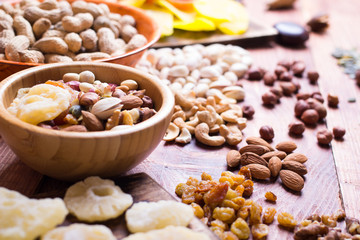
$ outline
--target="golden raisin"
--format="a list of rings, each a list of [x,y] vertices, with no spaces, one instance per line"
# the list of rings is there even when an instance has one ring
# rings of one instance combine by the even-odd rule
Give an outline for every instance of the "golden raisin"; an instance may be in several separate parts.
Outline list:
[[[244,186],[244,190],[243,195],[245,197],[250,197],[252,195],[253,191],[253,185],[254,185],[253,181],[249,180],[245,180],[242,185]]]
[[[199,182],[199,180],[195,178],[191,177],[189,177],[186,183],[187,185],[192,186],[197,186]]]
[[[337,223],[335,219],[328,215],[322,215],[321,218],[322,223],[323,223],[327,226],[332,227],[336,227]]]
[[[185,189],[187,185],[184,183],[180,183],[176,186],[175,193],[176,193],[178,197],[182,197],[184,190]]]
[[[304,227],[305,227],[311,224],[313,222],[310,220],[303,220],[300,224]]]
[[[201,206],[195,203],[191,203],[192,209],[193,207],[194,214],[196,217],[200,219],[204,217],[204,211],[201,207]]]
[[[221,174],[221,176],[233,177],[231,176],[235,175],[233,172],[229,171],[223,171]]]
[[[235,193],[237,192],[231,189],[228,189],[225,199],[230,200],[234,198],[238,197],[237,193]]]
[[[229,231],[224,231],[223,236],[222,234],[221,240],[238,240],[238,238],[233,232]]]
[[[234,174],[231,178],[233,179],[234,183],[232,186],[233,190],[234,189],[238,186],[242,184],[245,180],[245,177],[242,175]]]
[[[210,223],[211,228],[212,227],[216,227],[222,229],[224,231],[229,229],[229,228],[228,224],[227,224],[220,220],[216,219],[214,220]]]
[[[200,192],[206,192],[210,190],[216,185],[219,184],[215,181],[200,181],[200,182],[197,186],[197,191]]]
[[[239,239],[248,239],[250,235],[250,229],[248,225],[245,220],[241,218],[237,218],[231,225],[231,232],[235,234]]]
[[[238,196],[242,197],[245,189],[243,185],[239,185],[235,188],[235,192],[236,192]]]
[[[210,208],[211,207],[205,204],[203,207],[204,212],[204,216],[209,219],[213,218],[212,217],[212,209]]]
[[[210,180],[212,180],[212,178],[210,174],[203,172],[201,176],[201,180],[205,181]]]
[[[208,206],[214,207],[220,205],[225,198],[229,187],[228,186],[226,183],[222,183],[215,185],[212,189],[205,194],[204,197],[205,204],[210,205]]]
[[[277,218],[278,222],[281,226],[293,229],[297,224],[297,222],[292,215],[286,212],[282,212],[278,214]]]
[[[222,221],[225,223],[232,223],[236,218],[235,214],[235,210],[231,208],[227,207],[216,207],[213,212],[212,218],[217,219]]]
[[[277,198],[277,196],[273,193],[270,191],[268,192],[266,192],[265,195],[266,200],[273,202],[276,202]]]
[[[228,207],[234,209],[235,211],[239,210],[241,206],[237,204],[231,200],[224,200],[222,204],[221,203],[221,207]]]
[[[184,190],[182,196],[182,202],[188,204],[192,204],[190,203],[195,202],[195,194],[196,188],[193,186],[187,186]]]
[[[265,211],[263,216],[262,219],[263,223],[267,224],[271,224],[273,222],[275,214],[276,214],[276,209],[273,207],[268,207]]]
[[[239,217],[245,220],[248,218],[250,210],[250,206],[246,205],[245,205],[240,208],[240,209],[237,213],[237,217]]]
[[[251,229],[252,235],[254,239],[261,239],[268,235],[269,231],[269,227],[267,225],[263,224],[256,224],[251,227]]]
[[[230,186],[228,187],[232,187],[234,185],[234,181],[231,177],[227,176],[222,176],[219,178],[219,182],[222,183],[226,183]]]
[[[244,166],[240,168],[239,173],[240,175],[244,175],[245,179],[252,179],[250,169],[248,167]]]
[[[213,231],[215,235],[217,235],[221,240],[223,235],[224,231],[225,230],[220,229],[222,228],[216,227],[210,227],[211,231]]]
[[[345,219],[346,215],[344,211],[345,210],[339,209],[333,214],[332,218],[333,217],[336,221],[341,221]]]
[[[262,206],[259,204],[255,202],[253,202],[250,208],[250,215],[249,224],[251,225],[260,224],[261,222]]]

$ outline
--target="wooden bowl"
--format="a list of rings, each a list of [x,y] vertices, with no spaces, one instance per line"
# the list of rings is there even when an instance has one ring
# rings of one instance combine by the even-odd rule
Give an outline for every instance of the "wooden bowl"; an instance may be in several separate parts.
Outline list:
[[[109,2],[96,0],[85,0],[88,2],[92,2],[98,4],[102,2],[107,4],[111,12],[118,13],[122,15],[127,14],[133,16],[135,19],[137,24],[136,26],[139,33],[144,35],[148,39],[146,45],[128,52],[121,55],[99,60],[93,62],[108,62],[120,64],[133,67],[138,61],[146,50],[155,43],[157,42],[161,35],[161,31],[156,22],[143,11],[137,8],[116,3]],[[44,64],[36,63],[27,63],[4,60],[0,60],[0,81],[14,73],[26,69],[30,67],[38,66]],[[19,2],[19,0],[9,0],[13,3]],[[66,0],[71,3],[76,0]]]
[[[95,175],[105,177],[115,176],[134,167],[146,158],[157,146],[162,139],[170,122],[174,105],[174,97],[168,88],[152,76],[130,67],[108,63],[82,62],[66,63],[48,64],[23,70],[7,78],[0,83],[0,133],[4,140],[18,157],[27,165],[41,173],[60,180],[76,180]],[[16,96],[18,89],[35,85],[50,79],[62,79],[63,74],[70,72],[80,73],[85,70],[90,70],[95,74],[96,78],[104,82],[119,84],[122,80],[133,79],[138,82],[140,89],[146,89],[146,94],[153,99],[157,113],[147,120],[126,129],[114,131],[81,132],[67,132],[42,128],[22,121],[11,114],[6,110]]]

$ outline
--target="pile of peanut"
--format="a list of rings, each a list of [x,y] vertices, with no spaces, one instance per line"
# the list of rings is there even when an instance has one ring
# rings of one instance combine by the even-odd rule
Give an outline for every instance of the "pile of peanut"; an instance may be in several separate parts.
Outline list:
[[[120,55],[140,47],[146,44],[148,40],[142,35],[137,32],[135,19],[129,15],[122,15],[115,13],[111,13],[108,6],[104,3],[96,4],[80,0],[76,1],[71,4],[66,1],[48,0],[40,2],[36,0],[21,0],[18,4],[12,5],[8,2],[0,3],[0,59],[20,62],[39,63],[69,62],[76,61],[88,61]]]
[[[245,98],[245,93],[242,87],[238,84],[238,80],[244,76],[252,62],[248,52],[242,48],[231,45],[213,44],[208,46],[198,45],[193,45],[175,49],[165,48],[157,50],[150,49],[139,62],[136,67],[141,70],[157,76],[162,81],[169,86],[175,96],[175,112],[172,118],[172,122],[164,138],[165,141],[173,141],[184,144],[189,143],[194,135],[197,140],[202,143],[209,146],[222,146],[225,142],[231,145],[236,145],[241,142],[242,138],[241,130],[246,127],[246,118],[244,118],[243,108],[236,104]]]

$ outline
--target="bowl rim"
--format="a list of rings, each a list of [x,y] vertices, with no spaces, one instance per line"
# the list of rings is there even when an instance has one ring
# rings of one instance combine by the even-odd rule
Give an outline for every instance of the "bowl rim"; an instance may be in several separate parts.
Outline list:
[[[147,14],[144,10],[131,6],[115,2],[110,2],[98,0],[85,0],[83,1],[100,4],[103,3],[109,6],[112,6],[110,5],[121,7],[127,9],[131,9],[131,11],[139,13],[144,16],[155,27],[155,32],[152,33],[152,38],[151,39],[147,39],[147,43],[143,46],[130,51],[123,54],[122,55],[112,56],[109,58],[104,58],[91,61],[92,62],[105,62],[112,61],[130,56],[145,50],[153,45],[160,39],[161,35],[161,30],[159,26],[156,21]],[[16,65],[27,66],[40,66],[45,65],[51,63],[38,63],[20,62],[3,59],[1,61],[0,59],[0,64]],[[15,3],[20,2],[20,0],[6,0],[10,3]],[[77,0],[64,0],[68,2],[73,2]],[[41,2],[44,0],[36,0]],[[55,0],[58,1],[60,0]]]
[[[77,61],[79,62],[63,63],[56,63],[46,64],[32,68],[26,69],[18,72],[8,77],[0,82],[0,119],[9,123],[9,124],[37,134],[52,136],[56,136],[69,139],[74,138],[79,138],[84,139],[93,138],[114,137],[126,135],[147,129],[159,122],[163,122],[171,113],[175,104],[175,99],[170,89],[158,79],[151,75],[131,67],[113,63],[99,62],[85,62]],[[163,101],[159,109],[155,115],[144,121],[127,128],[119,130],[90,131],[88,132],[72,132],[46,129],[23,121],[10,113],[6,108],[2,100],[5,92],[12,83],[26,76],[31,75],[40,70],[46,70],[56,68],[65,68],[69,66],[75,67],[74,66],[79,66],[98,66],[102,66],[116,68],[122,71],[127,71],[137,75],[141,75],[153,84],[159,90],[159,94],[162,94]]]

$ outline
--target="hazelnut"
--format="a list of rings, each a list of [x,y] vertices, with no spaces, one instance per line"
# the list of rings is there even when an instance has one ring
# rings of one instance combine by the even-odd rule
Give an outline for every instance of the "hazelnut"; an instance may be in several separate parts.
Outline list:
[[[338,96],[334,95],[329,93],[327,97],[328,102],[328,106],[333,108],[337,108],[339,103],[339,101]]]
[[[100,98],[100,97],[97,93],[93,92],[88,92],[81,95],[81,96],[79,100],[79,104],[83,106],[87,106],[94,105]]]
[[[291,81],[293,77],[291,73],[289,72],[284,72],[280,75],[279,79],[282,81]]]
[[[260,69],[258,68],[252,68],[248,70],[248,79],[251,80],[261,80],[263,76],[263,75]]]
[[[305,110],[310,109],[310,107],[308,103],[304,100],[300,99],[302,100],[297,101],[297,103],[296,103],[294,108],[295,116],[297,117],[301,117],[301,116]]]
[[[311,97],[311,94],[309,93],[298,93],[297,95],[296,93],[296,97],[299,101],[301,99],[305,100]]]
[[[317,111],[319,115],[319,119],[322,119],[326,117],[327,115],[327,111],[325,107],[322,103],[317,100],[313,98],[310,98],[305,101],[309,104],[309,105],[311,109],[313,109]]]
[[[298,61],[291,67],[293,68],[291,68],[294,75],[297,76],[302,76],[303,72],[304,72],[305,68],[306,67],[304,62],[302,61]]]
[[[339,126],[335,126],[333,129],[333,134],[335,139],[342,139],[346,132],[345,128]]]
[[[274,137],[274,131],[272,127],[267,125],[263,126],[259,129],[259,131],[261,138],[262,138],[267,141],[271,141]]]
[[[290,69],[293,64],[293,62],[288,60],[283,60],[279,62],[278,61],[278,65],[285,67],[287,70],[291,70]]]
[[[307,24],[311,29],[311,31],[316,32],[321,32],[325,30],[329,25],[328,20],[329,22],[329,18],[327,14],[320,14],[313,16],[307,23]]]
[[[332,132],[330,130],[326,129],[322,129],[317,132],[317,137],[318,143],[325,145],[327,145],[332,141],[333,137]]]
[[[281,81],[280,86],[282,89],[283,94],[286,96],[291,96],[297,89],[297,88],[293,82],[282,82]]]
[[[308,109],[304,111],[301,116],[301,120],[306,124],[311,125],[313,125],[317,123],[319,119],[319,115],[317,111],[313,109]]]
[[[273,86],[276,80],[276,75],[270,72],[266,72],[268,73],[265,73],[264,78],[263,76],[264,84],[269,86]]]
[[[242,107],[243,115],[244,117],[248,119],[251,119],[255,112],[255,108],[254,110],[253,106],[249,105],[245,105]]]
[[[295,121],[291,123],[290,123],[288,127],[289,129],[289,133],[296,135],[302,135],[305,130],[305,126],[304,123],[303,123],[299,121]]]
[[[149,96],[145,95],[144,96],[142,99],[143,103],[141,107],[145,108],[143,107],[153,108],[154,106],[153,107],[153,102],[151,98]]]
[[[278,65],[275,67],[274,73],[276,74],[277,78],[279,78],[282,73],[287,72],[287,70],[284,66]]]
[[[360,87],[360,69],[358,69],[357,71],[356,69],[355,78],[356,82]]]
[[[271,92],[276,95],[276,96],[278,99],[279,100],[283,95],[283,91],[281,87],[280,86],[277,86],[270,88],[270,92]]]
[[[311,96],[313,98],[317,100],[322,103],[324,103],[324,99],[321,93],[319,92],[313,92]]]
[[[271,92],[267,92],[262,95],[262,100],[264,105],[268,105],[272,106],[276,104],[278,100],[277,96],[273,93]]]
[[[308,71],[307,76],[311,84],[316,84],[319,78],[319,73],[316,71]]]

